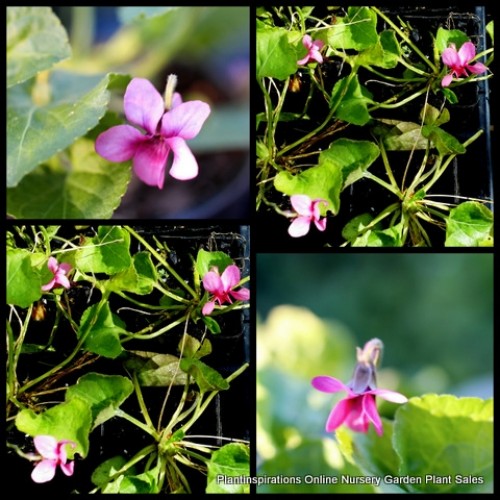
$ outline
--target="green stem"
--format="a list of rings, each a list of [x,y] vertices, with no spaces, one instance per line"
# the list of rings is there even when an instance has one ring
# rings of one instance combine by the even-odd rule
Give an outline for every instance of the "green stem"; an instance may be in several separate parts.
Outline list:
[[[75,348],[68,357],[48,371],[36,378],[32,380],[19,389],[18,394],[22,393],[29,389],[43,380],[47,378],[63,368],[70,363],[80,350],[98,318],[101,310],[104,305],[108,303],[109,293],[104,293],[100,301],[97,305],[97,309],[92,319],[88,324],[86,331],[80,333],[80,339]]]
[[[443,163],[441,167],[437,168],[432,178],[423,188],[427,193],[430,189],[437,181],[445,171],[448,166],[451,162],[458,154],[451,154]],[[467,147],[480,137],[483,133],[482,129],[475,134],[462,144],[465,147]]]
[[[182,431],[186,433],[188,429],[192,426],[203,413],[210,403],[214,397],[218,394],[218,390],[210,392],[203,403],[201,403],[202,399],[199,400],[200,404],[198,404],[195,412],[188,422],[181,427]],[[248,368],[249,364],[246,363],[237,370],[232,374],[225,379],[227,382],[231,382]]]
[[[153,333],[149,334],[127,334],[123,334],[127,337],[122,341],[125,342],[136,339],[137,340],[146,340],[154,338],[159,336],[174,328],[180,324],[182,324],[189,315],[187,312],[184,316],[170,323],[165,327]]]
[[[175,294],[164,288],[158,283],[154,283],[153,287],[160,291],[165,295],[173,299],[178,302],[189,305],[191,302],[188,300]]]
[[[172,267],[152,246],[141,236],[134,230],[129,226],[123,226],[126,230],[142,243],[157,260],[169,271],[171,275],[175,277],[182,287],[183,286],[194,298],[198,298],[196,293],[179,275]]]
[[[8,320],[6,325],[7,331],[7,364],[8,368],[7,383],[7,398],[15,397],[16,391],[18,384],[16,373],[16,369],[17,365],[15,353],[15,344],[14,337],[11,325]]]
[[[118,408],[115,412],[115,416],[120,417],[130,422],[138,427],[151,436],[156,440],[158,440],[158,435],[154,429],[149,427],[134,417],[133,417],[122,410]]]
[[[138,381],[135,371],[132,374],[132,380],[139,405],[141,411],[144,417],[146,423],[149,428],[154,430],[154,426],[151,419],[145,403],[140,385]]]
[[[404,32],[387,16],[376,7],[371,6],[372,10],[389,24],[400,37],[413,49],[415,53],[419,55],[424,62],[431,68],[434,73],[438,73],[438,69],[422,52]]]
[[[379,146],[383,163],[388,177],[390,181],[392,186],[397,190],[397,196],[401,198],[401,193],[398,185],[396,180],[395,179],[393,174],[392,169],[390,166],[384,144],[383,145],[383,140],[381,140]]]
[[[367,171],[363,172],[363,177],[372,180],[385,188],[397,196],[400,197],[401,194],[398,187],[394,187],[394,186],[384,181],[378,177]]]

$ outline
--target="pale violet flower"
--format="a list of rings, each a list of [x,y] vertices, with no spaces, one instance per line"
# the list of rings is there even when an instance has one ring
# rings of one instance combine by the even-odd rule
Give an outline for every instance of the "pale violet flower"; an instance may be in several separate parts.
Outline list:
[[[462,76],[469,76],[468,72],[476,74],[481,74],[489,69],[483,64],[479,62],[470,65],[476,54],[476,50],[474,44],[470,41],[463,44],[457,52],[455,44],[450,44],[450,47],[444,50],[441,57],[444,64],[448,66],[451,70],[442,80],[441,85],[445,87],[449,86],[454,77],[458,78]]]
[[[53,288],[62,287],[69,289],[71,285],[67,275],[72,268],[70,264],[64,263],[59,264],[55,257],[50,257],[48,261],[48,269],[52,272],[53,276],[50,282],[42,286],[42,291],[49,291],[53,289]]]
[[[313,388],[323,392],[332,393],[342,391],[346,391],[347,397],[338,402],[331,412],[326,423],[326,431],[331,432],[335,430],[343,424],[347,425],[352,431],[367,433],[370,422],[373,423],[375,429],[378,435],[382,435],[383,431],[382,424],[377,408],[375,400],[376,395],[388,401],[401,404],[407,402],[407,398],[401,394],[390,390],[371,388],[368,385],[362,392],[358,393],[354,392],[350,386],[350,384],[346,385],[338,379],[327,376],[314,377],[312,381]]]
[[[323,63],[323,58],[320,52],[324,45],[324,42],[320,40],[313,41],[310,35],[305,34],[303,38],[302,42],[304,46],[308,51],[306,55],[301,59],[297,61],[298,66],[306,65],[310,62],[315,61],[319,63]]]
[[[332,432],[345,423],[352,431],[367,433],[371,422],[379,436],[383,434],[383,426],[377,409],[375,397],[378,396],[388,401],[401,404],[408,401],[404,395],[390,390],[376,388],[376,369],[380,362],[384,345],[381,340],[374,338],[365,344],[363,349],[357,348],[357,362],[352,379],[347,385],[335,378],[328,376],[319,376],[314,378],[311,383],[314,388],[323,392],[332,393],[343,391],[347,392],[347,397],[338,402],[330,413],[326,423],[326,432]]]
[[[33,470],[31,476],[33,481],[37,483],[42,483],[47,482],[53,479],[58,465],[66,476],[71,476],[74,471],[74,461],[67,461],[66,445],[70,445],[74,449],[76,445],[73,441],[67,440],[58,441],[55,437],[46,435],[39,435],[34,438],[34,445],[41,458]]]
[[[292,195],[290,199],[292,206],[296,213],[295,217],[288,229],[289,235],[293,237],[300,237],[306,235],[309,231],[310,225],[313,221],[318,230],[323,231],[326,229],[326,218],[321,218],[320,213],[320,205],[323,204],[328,205],[328,201],[321,199],[316,199],[312,200],[308,195]]]
[[[248,300],[250,296],[250,292],[247,288],[242,288],[238,290],[233,289],[240,283],[240,269],[234,264],[226,267],[221,276],[216,267],[204,274],[202,281],[204,288],[212,295],[211,299],[202,307],[202,314],[207,315],[211,314],[215,306],[216,301],[220,306],[227,302],[232,303],[231,298],[243,301]]]
[[[132,159],[135,174],[146,184],[163,188],[167,163],[171,150],[173,153],[173,162],[168,174],[179,180],[190,180],[198,175],[198,163],[185,141],[197,136],[210,112],[209,105],[201,101],[188,101],[183,103],[179,93],[172,93],[169,109],[165,109],[165,103],[161,95],[148,80],[141,78],[133,78],[127,87],[124,98],[124,109],[126,117],[132,124],[141,127],[145,133],[130,125],[120,125],[112,127],[98,136],[95,147],[98,154],[111,162],[122,162]]]

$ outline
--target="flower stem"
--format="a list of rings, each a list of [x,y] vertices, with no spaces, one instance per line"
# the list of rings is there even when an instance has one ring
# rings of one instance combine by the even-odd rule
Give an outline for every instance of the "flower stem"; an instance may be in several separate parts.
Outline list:
[[[122,226],[131,234],[144,245],[157,260],[169,271],[171,275],[175,277],[182,287],[183,286],[194,298],[198,298],[196,292],[187,284],[164,258],[139,234],[129,226]]]

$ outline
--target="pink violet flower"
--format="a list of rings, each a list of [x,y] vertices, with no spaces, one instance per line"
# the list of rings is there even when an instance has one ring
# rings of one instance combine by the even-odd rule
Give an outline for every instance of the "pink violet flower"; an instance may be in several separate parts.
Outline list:
[[[324,42],[320,40],[313,41],[310,35],[305,34],[303,38],[302,42],[304,46],[308,51],[306,55],[296,63],[299,65],[306,65],[310,62],[315,61],[319,63],[323,63],[323,58],[320,52],[324,45]]]
[[[309,231],[310,225],[313,221],[319,231],[324,231],[326,228],[326,218],[321,218],[320,213],[320,204],[328,205],[328,201],[321,199],[316,199],[312,200],[308,195],[292,195],[290,199],[292,207],[296,211],[297,215],[289,227],[288,230],[289,235],[293,237],[300,237],[306,235]]]
[[[227,302],[232,303],[231,298],[243,301],[248,300],[250,296],[250,291],[244,287],[239,290],[233,290],[240,283],[240,269],[234,264],[226,267],[221,276],[216,266],[210,271],[205,274],[202,281],[205,289],[214,296],[202,307],[202,315],[211,315],[217,301],[220,306]]]
[[[442,80],[441,85],[445,87],[449,86],[454,77],[458,78],[462,76],[468,77],[470,72],[476,74],[481,74],[489,69],[483,64],[479,62],[473,64],[469,64],[474,58],[476,54],[476,50],[474,44],[470,41],[463,44],[457,52],[455,44],[451,44],[448,48],[444,50],[441,57],[444,64],[448,66],[451,70]]]
[[[50,257],[48,261],[48,267],[54,276],[50,282],[42,286],[42,291],[49,291],[54,288],[61,287],[68,289],[72,286],[67,276],[68,272],[72,269],[71,265],[67,263],[63,263],[59,264],[57,260],[53,257]]]
[[[34,444],[37,451],[41,456],[40,460],[33,470],[31,476],[33,481],[37,483],[42,483],[47,482],[53,479],[58,465],[62,471],[66,476],[71,476],[74,471],[74,461],[67,461],[66,445],[70,445],[73,449],[77,446],[73,441],[67,440],[58,441],[55,437],[46,435],[41,435],[34,438]]]
[[[211,111],[209,105],[201,101],[188,101],[183,103],[180,94],[176,92],[172,95],[170,109],[166,110],[163,98],[153,85],[148,80],[141,78],[133,78],[127,87],[124,98],[124,111],[129,122],[142,128],[145,133],[130,125],[120,125],[112,127],[98,136],[95,146],[96,152],[104,158],[112,162],[123,162],[132,159],[135,174],[147,185],[163,188],[167,161],[171,151],[173,152],[173,162],[168,174],[179,180],[187,180],[195,178],[198,174],[198,163],[185,141],[196,137]]]
[[[367,433],[370,422],[374,425],[377,434],[381,436],[383,432],[382,423],[377,408],[375,400],[375,396],[379,396],[388,401],[401,404],[407,402],[407,398],[403,395],[393,391],[382,389],[371,389],[367,387],[360,393],[356,393],[347,385],[335,378],[327,376],[314,377],[312,381],[313,388],[323,392],[332,393],[342,391],[346,391],[347,397],[338,402],[331,412],[326,423],[326,431],[330,432],[334,431],[343,424],[347,425],[352,431]]]

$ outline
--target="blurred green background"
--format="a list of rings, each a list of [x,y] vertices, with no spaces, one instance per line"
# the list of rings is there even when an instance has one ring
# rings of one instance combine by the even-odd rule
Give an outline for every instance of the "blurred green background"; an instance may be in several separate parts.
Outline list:
[[[329,375],[349,382],[355,363],[355,347],[377,336],[386,344],[378,380],[379,387],[400,391],[408,397],[431,393],[487,398],[493,396],[493,254],[436,253],[358,254],[262,254],[257,256],[257,411],[258,473],[262,475],[289,474],[356,474],[355,466],[344,460],[331,437],[324,430],[326,419],[332,407],[342,396],[323,394],[311,388],[310,379],[317,375]],[[373,486],[327,485],[263,485],[258,492],[350,492],[373,491]],[[381,415],[392,418],[399,405],[378,401]]]

